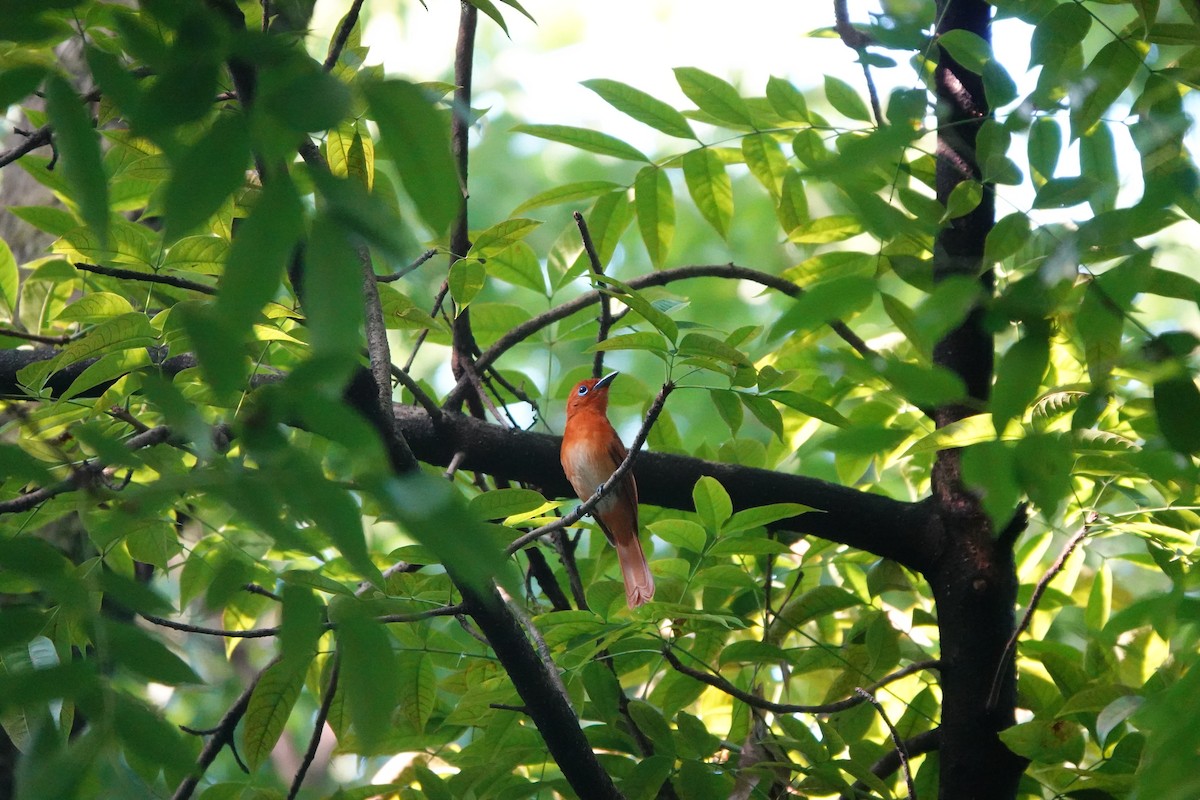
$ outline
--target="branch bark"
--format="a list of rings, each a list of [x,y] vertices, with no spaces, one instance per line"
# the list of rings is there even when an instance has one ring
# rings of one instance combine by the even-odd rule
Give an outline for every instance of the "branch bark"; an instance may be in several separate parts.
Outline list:
[[[945,800],[968,797],[978,800],[1010,800],[1015,797],[1026,762],[1008,750],[997,734],[1015,722],[1016,682],[1012,664],[1005,666],[994,705],[989,703],[994,675],[1013,625],[1017,583],[1011,536],[997,536],[977,497],[962,481],[960,450],[939,451],[931,479],[932,502],[944,534],[944,547],[926,574],[937,606],[942,662],[942,724],[939,797]],[[953,190],[965,180],[982,180],[975,140],[990,115],[981,77],[956,62],[940,45],[935,76],[938,120],[937,199],[946,204]],[[969,401],[934,409],[935,420],[940,427],[965,418],[987,405],[994,369],[994,342],[979,305],[934,347],[934,362],[960,376],[968,391]],[[943,226],[935,241],[933,265],[935,282],[956,276],[978,277],[986,297],[993,292],[993,273],[984,263],[984,243],[994,221],[994,193],[986,184],[980,204],[970,213]],[[984,0],[937,0],[938,36],[961,29],[989,41],[991,8]]]

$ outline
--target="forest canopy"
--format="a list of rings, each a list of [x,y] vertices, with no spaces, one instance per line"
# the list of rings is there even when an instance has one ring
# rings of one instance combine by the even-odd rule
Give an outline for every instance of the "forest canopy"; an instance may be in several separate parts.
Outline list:
[[[467,0],[422,75],[390,71],[362,33],[371,20],[440,18],[420,3],[363,3],[294,0],[0,3],[0,392],[0,798],[816,798],[1193,798],[1200,795],[1196,455],[1200,449],[1195,250],[1200,208],[1194,115],[1200,76],[1200,6],[1143,0],[885,0],[868,8],[837,0],[793,43],[840,47],[848,59],[815,66],[800,56],[781,73],[753,83],[712,47],[643,82],[602,62],[563,109],[488,69],[518,49],[530,78],[552,60],[515,31],[621,10],[576,4]],[[575,496],[559,462],[566,400],[577,382],[616,370],[607,411],[630,453],[591,498]],[[614,551],[590,514],[629,473],[636,477],[642,541],[658,591],[651,602],[629,609]],[[683,3],[668,13],[720,30]],[[791,24],[745,5],[761,27]],[[577,41],[560,26],[542,44]]]

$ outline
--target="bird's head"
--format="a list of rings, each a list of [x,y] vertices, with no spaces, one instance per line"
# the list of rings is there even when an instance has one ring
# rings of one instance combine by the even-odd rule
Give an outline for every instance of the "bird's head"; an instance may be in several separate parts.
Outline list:
[[[567,400],[567,413],[568,417],[585,409],[594,410],[601,414],[606,414],[608,401],[609,387],[612,381],[619,373],[613,372],[598,379],[594,378],[581,381],[575,386]]]

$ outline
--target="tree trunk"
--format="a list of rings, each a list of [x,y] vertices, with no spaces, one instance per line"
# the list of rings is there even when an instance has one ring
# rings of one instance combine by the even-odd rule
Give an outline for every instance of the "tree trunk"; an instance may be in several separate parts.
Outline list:
[[[926,572],[937,604],[941,644],[942,714],[939,797],[945,800],[1012,800],[1026,763],[1004,746],[997,733],[1014,723],[1015,672],[1011,663],[1005,666],[995,708],[987,707],[993,680],[1014,623],[1013,615],[1017,586],[1011,543],[1021,526],[1017,519],[1010,530],[998,535],[976,497],[962,482],[960,451],[940,452],[932,475],[932,489],[943,547]],[[954,188],[966,180],[982,180],[975,146],[977,135],[990,114],[981,78],[958,64],[941,48],[936,75],[938,129],[937,196],[945,204]],[[934,349],[935,362],[962,377],[972,404],[947,405],[935,413],[939,428],[970,415],[988,400],[994,365],[994,339],[984,325],[982,308],[977,307],[958,328],[950,332]],[[984,242],[994,223],[994,195],[986,185],[981,203],[971,213],[947,223],[936,239],[933,265],[936,281],[957,275],[978,276],[988,296],[993,288],[992,271],[983,267]],[[982,0],[938,0],[938,35],[961,28],[989,41],[991,8]]]

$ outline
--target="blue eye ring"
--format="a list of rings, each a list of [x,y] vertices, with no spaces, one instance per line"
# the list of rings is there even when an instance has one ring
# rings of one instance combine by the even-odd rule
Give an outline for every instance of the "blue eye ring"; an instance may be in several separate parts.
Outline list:
[[[588,392],[588,387],[580,385],[582,386],[578,387],[577,394],[580,396],[585,396]]]

